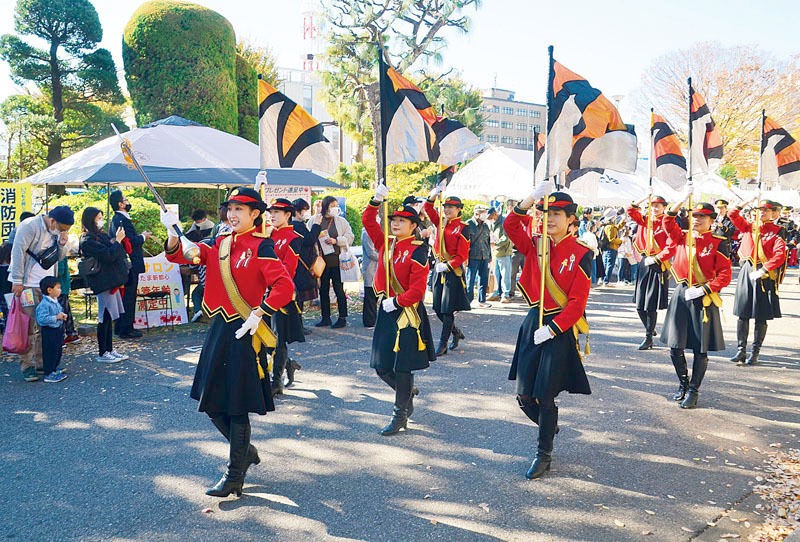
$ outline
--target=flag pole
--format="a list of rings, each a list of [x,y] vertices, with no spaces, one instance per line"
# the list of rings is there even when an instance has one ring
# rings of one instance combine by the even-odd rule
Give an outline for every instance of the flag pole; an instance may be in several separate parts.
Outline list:
[[[655,167],[654,132],[653,134],[654,120],[654,110],[651,106],[651,119],[650,142],[650,175],[649,182],[650,192],[648,198],[648,217],[647,226],[648,234],[646,250],[648,256],[652,256],[653,239],[654,233],[653,229],[652,190]]]
[[[765,121],[765,109],[762,109],[761,116],[761,131],[758,168],[757,189],[758,187],[758,200],[756,210],[754,230],[754,247],[753,251],[754,257],[754,270],[758,270],[759,256],[758,248],[760,243],[761,230],[760,225],[761,210],[760,212],[761,202],[762,174],[762,164],[763,150],[765,147],[764,135]]]
[[[380,129],[381,175],[381,179],[384,185],[388,187],[386,176],[387,167],[386,164],[386,116],[385,118],[386,108],[381,95],[381,90],[385,83],[385,76],[384,55],[383,47],[379,41],[377,50],[378,56],[379,80],[379,94]],[[390,298],[390,269],[388,217],[388,195],[383,204],[384,259],[385,275],[385,294],[386,298]]]
[[[262,145],[261,124],[259,115],[258,120],[258,131],[259,153],[260,171],[265,171]],[[257,83],[257,114],[259,111],[261,100],[261,85]],[[266,217],[262,216],[261,234],[266,235]],[[265,185],[262,183],[259,190],[262,200],[265,200]],[[261,72],[257,75],[259,81],[263,79]]]
[[[689,195],[689,214],[688,237],[689,245],[688,250],[689,254],[688,279],[688,287],[692,287],[693,279],[693,270],[694,258],[693,247],[694,241],[692,225],[693,217],[693,188]],[[689,95],[689,131],[688,135],[689,157],[688,182],[692,183],[693,175],[692,142],[693,138],[692,129],[692,120],[691,116],[692,108],[692,80],[690,76],[688,79]]]
[[[540,251],[541,256],[539,261],[540,273],[540,277],[538,327],[543,327],[544,303],[546,270],[548,265],[548,251],[549,247],[548,226],[547,221],[549,209],[549,194],[545,194],[544,198],[542,220],[542,233]],[[550,112],[553,100],[554,63],[553,56],[553,47],[551,44],[548,48],[548,66],[549,66],[547,95],[547,114],[548,134],[549,134]],[[550,145],[546,142],[545,146],[546,160],[546,176],[550,174]],[[535,207],[538,202],[534,202],[534,215],[535,213]]]
[[[439,226],[437,231],[439,248],[439,260],[444,263],[444,258],[443,254],[445,253],[446,249],[444,238],[443,223],[444,222],[443,217],[444,213],[443,209],[444,195],[443,196],[444,188],[443,186],[438,195],[439,209]],[[440,273],[440,282],[444,287],[445,281],[445,277],[444,273]],[[447,183],[447,173],[445,169],[445,175],[443,179],[446,187]],[[444,116],[444,104],[441,104],[442,116]]]

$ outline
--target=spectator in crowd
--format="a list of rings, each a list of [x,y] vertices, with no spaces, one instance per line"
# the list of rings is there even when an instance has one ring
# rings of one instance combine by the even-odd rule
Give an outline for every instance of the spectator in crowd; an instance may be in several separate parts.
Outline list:
[[[587,230],[592,220],[593,209],[590,207],[584,208],[582,212],[578,230],[577,238],[581,238]]]
[[[42,353],[44,377],[44,383],[56,383],[64,380],[67,376],[59,367],[62,357],[64,338],[64,323],[67,319],[67,314],[62,311],[62,307],[58,299],[62,295],[60,278],[45,275],[40,282],[40,289],[43,295],[42,301],[38,304],[35,311],[37,323],[41,327],[42,339]]]
[[[145,271],[142,248],[143,243],[153,235],[149,231],[144,231],[138,235],[129,215],[131,205],[127,197],[119,190],[114,190],[109,195],[110,208],[115,211],[108,230],[108,238],[114,239],[117,231],[121,226],[126,234],[121,244],[130,258],[131,268],[124,286],[124,292],[122,300],[124,309],[115,324],[115,334],[122,338],[137,338],[142,336],[141,332],[134,329],[133,325],[135,313],[135,305],[139,278],[139,274]]]
[[[184,287],[184,291],[188,291],[191,286],[191,274],[194,273],[198,275],[198,283],[191,292],[191,296],[193,315],[190,321],[193,323],[199,320],[203,315],[202,308],[202,303],[205,289],[206,265],[197,265],[193,264],[186,267],[188,271],[184,276],[182,273],[182,282]],[[198,229],[189,231],[184,235],[191,241],[198,243],[204,240],[203,231]],[[210,235],[211,230],[204,230]],[[180,303],[179,298],[175,303]],[[185,267],[181,266],[181,270]]]
[[[520,270],[524,265],[525,257],[523,253],[518,250],[516,246],[512,244],[513,248],[512,253],[510,277],[511,277],[509,298],[512,299],[516,296],[517,278]],[[517,201],[509,198],[506,203],[507,209],[513,210],[517,203]]]
[[[193,211],[191,217],[193,223],[187,231],[187,234],[191,232],[198,231],[200,235],[200,240],[211,236],[215,224],[209,218],[208,220],[206,211],[197,209]]]
[[[467,297],[472,305],[482,308],[486,308],[491,306],[486,300],[486,292],[488,287],[489,265],[491,258],[490,231],[486,222],[488,209],[485,205],[477,204],[473,211],[473,217],[467,221],[470,231],[470,243],[469,256],[466,274],[467,284]],[[478,303],[474,304],[474,290],[476,278],[478,282]]]
[[[632,240],[629,229],[625,226],[619,230],[619,238],[621,241],[617,254],[618,266],[617,277],[626,285],[631,285],[632,268],[635,261]]]
[[[21,369],[25,380],[31,382],[38,380],[37,369],[41,370],[41,331],[34,315],[35,307],[43,299],[39,284],[44,276],[55,276],[58,261],[66,255],[66,244],[68,240],[68,231],[74,222],[74,213],[68,206],[56,206],[47,215],[33,216],[22,221],[17,227],[13,245],[9,269],[9,280],[12,284],[12,293],[19,298],[26,289],[31,289],[33,304],[22,307],[22,311],[29,317],[29,350],[19,356]]]
[[[619,232],[615,217],[613,216],[607,220],[604,229],[606,243],[603,249],[603,265],[605,272],[603,280],[603,285],[607,285],[611,282],[611,278],[615,265],[619,247],[621,243],[619,236]]]
[[[318,255],[317,241],[319,237],[320,229],[320,224],[313,225],[310,230],[305,224],[310,215],[308,202],[301,198],[292,201],[294,209],[291,223],[295,232],[303,238],[301,246],[300,260],[294,279],[297,301],[301,311],[304,309],[304,302],[316,299],[318,295],[318,282],[316,277],[311,273],[311,269]],[[310,329],[303,329],[306,334],[311,333]]]
[[[591,275],[591,281],[592,285],[595,285],[597,281],[597,271],[596,262],[600,252],[598,244],[598,240],[596,234],[597,228],[596,224],[592,219],[586,226],[584,233],[580,235],[579,239],[593,251],[594,255],[594,259],[592,260]]]
[[[0,312],[2,312],[2,318],[0,318],[0,332],[4,332],[7,318],[8,318],[8,307],[6,301],[5,295],[11,292],[11,284],[8,280],[8,269],[10,261],[12,248],[13,244],[6,242],[0,245]]]
[[[496,286],[495,290],[487,300],[492,301],[500,300],[503,303],[509,303],[510,299],[511,283],[512,279],[511,275],[513,251],[513,244],[505,232],[503,224],[505,217],[499,214],[494,208],[490,208],[488,215],[489,225],[491,237],[493,244],[495,264],[494,271],[496,282]]]
[[[20,224],[26,219],[31,217],[36,216],[33,212],[23,211],[20,215],[18,224]],[[6,242],[7,242],[13,245],[14,240],[16,233],[16,228],[12,229]]]
[[[69,300],[69,294],[71,290],[71,276],[67,257],[66,256],[58,262],[57,275],[60,281],[61,287],[60,293],[58,300],[62,307],[62,311],[67,316],[62,329],[64,332],[64,344],[79,341],[80,338],[75,328]]]
[[[369,328],[375,327],[377,316],[377,309],[378,299],[373,287],[374,283],[375,275],[377,271],[379,254],[365,227],[361,233],[362,259],[362,273],[364,288],[364,299],[362,315],[362,320],[364,327]],[[380,214],[378,214],[378,222],[380,222]]]
[[[329,326],[333,328],[339,328],[347,326],[347,300],[341,279],[339,264],[339,256],[341,249],[352,245],[354,237],[351,227],[345,218],[339,215],[339,207],[337,197],[327,196],[322,201],[319,214],[315,214],[310,220],[309,225],[320,225],[320,248],[323,244],[328,246],[328,252],[321,250],[326,265],[320,280],[320,302],[322,318],[315,327]],[[337,322],[331,323],[330,293],[331,282],[336,295],[339,315]]]
[[[129,357],[113,349],[112,332],[112,322],[119,320],[125,309],[119,289],[128,281],[127,254],[122,244],[126,238],[124,226],[118,226],[112,238],[103,231],[105,223],[102,211],[93,207],[87,207],[83,212],[81,220],[82,232],[79,249],[85,258],[96,258],[100,268],[99,272],[87,276],[88,285],[96,295],[98,304],[98,315],[97,334],[99,354],[95,361],[106,363],[116,363]]]
[[[212,229],[210,236],[212,240],[214,239],[222,233],[231,232],[232,230],[230,223],[227,216],[228,208],[228,204],[222,203],[218,209],[218,213],[219,221]]]

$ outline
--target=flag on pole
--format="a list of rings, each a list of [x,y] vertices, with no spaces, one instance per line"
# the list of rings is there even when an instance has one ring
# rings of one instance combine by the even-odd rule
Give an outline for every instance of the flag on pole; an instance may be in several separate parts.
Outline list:
[[[338,166],[338,159],[332,146],[324,135],[322,125],[294,102],[262,79],[258,79],[259,142],[261,158],[261,168],[290,168],[314,170],[329,175],[333,174]]]
[[[534,182],[538,184],[539,182],[544,180],[546,172],[545,164],[541,160],[544,155],[546,140],[544,133],[538,132],[535,134],[533,147],[534,155]]]
[[[709,108],[704,99],[690,84],[690,130],[692,134],[692,146],[689,150],[690,162],[689,177],[701,172],[706,173],[713,172],[718,167],[723,155],[722,139],[713,119]]]
[[[384,62],[379,54],[381,75],[380,80],[380,94],[382,127],[385,146],[386,165],[421,161],[426,162],[434,162],[447,166],[462,162],[481,152],[485,146],[474,133],[457,121],[437,116],[433,108],[419,88]]]
[[[791,189],[800,188],[800,144],[783,128],[770,118],[766,117],[764,123],[761,145],[761,178],[765,181],[777,181],[781,187]]]
[[[617,110],[601,92],[590,85],[588,81],[556,62],[551,58],[548,103],[548,122],[547,143],[549,147],[549,165],[548,178],[569,170],[577,170],[589,168],[602,168],[628,173],[635,173],[637,156],[637,141],[633,126],[624,124]]]
[[[651,138],[653,162],[651,166],[652,176],[665,182],[673,189],[678,190],[686,184],[686,160],[682,153],[678,137],[663,117],[652,112],[651,119]]]

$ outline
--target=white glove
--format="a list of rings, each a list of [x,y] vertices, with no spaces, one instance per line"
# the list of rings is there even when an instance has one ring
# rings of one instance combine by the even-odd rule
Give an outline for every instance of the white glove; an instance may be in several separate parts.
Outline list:
[[[656,258],[653,256],[649,256],[644,259],[644,263],[646,266],[650,266],[656,264],[657,262]]]
[[[436,272],[440,273],[444,272],[448,270],[448,266],[445,262],[440,262],[436,264],[435,269]]]
[[[766,271],[763,267],[759,269],[750,273],[749,274],[749,278],[754,281],[755,281],[762,278],[766,275]]]
[[[686,290],[684,295],[686,300],[689,301],[699,298],[705,295],[705,290],[701,287],[691,287]]]
[[[553,192],[555,187],[552,181],[548,180],[539,184],[519,205],[520,208],[527,210],[537,202],[544,196]]]
[[[388,298],[382,301],[382,307],[384,311],[388,313],[392,312],[397,309],[395,302],[394,303],[395,298]]]
[[[255,183],[255,190],[259,192],[261,185],[267,185],[267,176],[266,171],[262,170],[261,169],[256,176]]]
[[[548,326],[543,326],[535,331],[534,336],[534,344],[537,345],[541,344],[553,338],[552,332]]]
[[[389,190],[387,186],[382,184],[379,184],[376,189],[374,199],[376,201],[382,202],[389,194]]]
[[[260,322],[263,319],[253,310],[249,316],[241,326],[235,333],[236,339],[240,339],[248,333],[251,335],[254,335]]]
[[[694,192],[694,185],[693,181],[687,181],[686,188],[686,190],[687,196],[693,194]]]
[[[175,230],[174,226],[179,225],[179,221],[176,215],[170,211],[166,211],[166,212],[162,210],[160,216],[160,221],[165,227],[167,231],[169,237],[178,237],[177,233]]]
[[[438,184],[430,191],[428,199],[432,200],[436,198],[442,191],[442,185]]]

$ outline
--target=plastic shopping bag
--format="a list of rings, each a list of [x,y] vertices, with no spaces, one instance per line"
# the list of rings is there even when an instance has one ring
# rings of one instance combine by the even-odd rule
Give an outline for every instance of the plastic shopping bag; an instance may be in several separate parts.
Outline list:
[[[29,348],[29,343],[28,330],[30,317],[22,312],[19,298],[15,296],[12,301],[5,331],[3,337],[2,346],[4,350],[10,353],[21,354],[26,352]]]
[[[349,249],[349,247],[345,247],[339,254],[340,272],[342,282],[357,282],[361,280],[360,270],[357,259]]]

